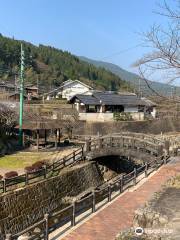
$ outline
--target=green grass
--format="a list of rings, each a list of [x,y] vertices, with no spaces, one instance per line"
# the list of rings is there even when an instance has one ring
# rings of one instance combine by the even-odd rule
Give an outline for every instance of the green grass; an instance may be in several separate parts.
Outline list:
[[[49,154],[40,152],[38,153],[34,152],[28,153],[20,152],[18,153],[9,155],[5,155],[5,156],[0,158],[0,168],[6,168],[14,170],[17,169],[23,168],[27,166],[29,166],[37,161],[43,160],[47,159],[48,155],[51,155]]]

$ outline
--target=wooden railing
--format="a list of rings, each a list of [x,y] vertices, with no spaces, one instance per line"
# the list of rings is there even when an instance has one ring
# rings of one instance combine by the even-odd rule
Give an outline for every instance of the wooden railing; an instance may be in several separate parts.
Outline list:
[[[32,183],[34,183],[50,177],[56,171],[58,171],[64,168],[65,167],[72,165],[82,159],[83,155],[83,147],[81,147],[71,153],[63,158],[56,161],[49,165],[45,165],[40,169],[35,171],[29,172],[27,172],[18,176],[12,178],[0,180],[0,193],[5,193],[11,190],[14,190],[19,188],[20,187],[26,186]]]
[[[150,162],[145,164],[138,168],[136,168],[131,172],[125,175],[113,179],[107,184],[101,188],[101,186],[95,189],[87,196],[81,199],[76,201],[72,204],[65,208],[57,212],[45,214],[43,219],[38,222],[32,226],[22,231],[17,234],[12,235],[10,234],[6,234],[5,240],[16,240],[20,236],[26,233],[30,234],[28,239],[43,239],[48,240],[51,234],[57,229],[59,229],[58,236],[61,232],[65,232],[68,229],[74,226],[80,222],[89,215],[94,213],[106,204],[130,187],[134,186],[144,178],[148,177],[149,174],[156,170],[161,166],[169,161],[167,157],[163,159],[160,157]],[[36,231],[38,227],[39,231]]]

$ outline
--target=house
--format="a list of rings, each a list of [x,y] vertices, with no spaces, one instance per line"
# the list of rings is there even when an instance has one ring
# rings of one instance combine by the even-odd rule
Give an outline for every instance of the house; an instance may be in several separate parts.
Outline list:
[[[15,93],[9,95],[9,100],[14,101],[20,101],[20,93],[19,92],[15,92]],[[25,99],[26,101],[27,97],[24,93],[24,101]]]
[[[53,90],[46,94],[43,95],[46,96],[46,99],[49,100],[52,98],[57,98],[62,97],[64,99],[70,100],[74,95],[78,94],[82,94],[90,90],[92,90],[92,88],[84,83],[78,80],[72,80],[70,79],[64,82],[57,88]]]
[[[78,111],[80,120],[91,121],[113,121],[114,119],[114,114],[116,113],[120,113],[125,115],[129,115],[135,120],[144,120],[145,112],[150,107],[154,108],[151,106],[150,102],[147,103],[146,101],[139,98],[134,94],[130,93],[122,94],[118,94],[107,92],[95,92],[90,95],[88,93],[87,95],[83,94],[78,94],[73,97],[69,100],[69,103],[73,104],[74,108]]]
[[[34,97],[38,97],[38,89],[39,91],[38,87],[34,86],[25,86],[24,88],[26,92],[26,94],[31,96]]]

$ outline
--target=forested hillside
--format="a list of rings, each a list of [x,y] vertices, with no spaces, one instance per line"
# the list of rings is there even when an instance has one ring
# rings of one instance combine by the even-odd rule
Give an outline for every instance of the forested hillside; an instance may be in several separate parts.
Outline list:
[[[91,64],[92,64],[97,67],[102,67],[109,71],[110,71],[118,76],[123,80],[127,81],[136,91],[137,93],[139,90],[139,81],[140,77],[137,75],[131,72],[129,72],[123,69],[117,65],[113,64],[108,62],[98,61],[84,57],[78,57],[82,60]],[[168,84],[160,82],[150,81],[149,80],[147,81],[149,85],[150,86],[151,86],[151,89],[148,86],[146,82],[143,80],[141,80],[141,84],[140,89],[143,95],[146,96],[150,95],[154,95],[154,91],[150,90],[153,89],[161,95],[167,96],[176,95],[180,96],[180,88],[179,86],[175,86]]]
[[[41,45],[37,46],[23,41],[23,44],[25,52],[25,79],[26,83],[37,83],[37,78],[41,87],[45,87],[46,90],[60,85],[64,81],[70,78],[73,79],[79,79],[84,82],[100,89],[113,90],[118,90],[127,88],[129,84],[122,80],[117,76],[109,71],[102,68],[95,67],[94,65],[82,61],[77,57],[73,55],[68,52],[64,51],[48,46]],[[0,34],[0,80],[13,80],[15,75],[18,75],[19,68],[20,62],[20,41],[5,37]]]

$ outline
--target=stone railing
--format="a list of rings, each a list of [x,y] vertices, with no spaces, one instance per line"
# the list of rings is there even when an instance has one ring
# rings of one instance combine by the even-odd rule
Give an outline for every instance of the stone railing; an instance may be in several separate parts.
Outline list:
[[[159,139],[151,138],[142,134],[140,138],[138,134],[127,135],[123,134],[112,134],[114,135],[109,135],[90,140],[87,140],[85,146],[85,156],[88,157],[91,153],[96,152],[102,152],[100,151],[111,149],[112,153],[114,148],[115,149],[126,150],[124,149],[132,150],[136,152],[137,152],[137,156],[140,152],[145,153],[156,157],[163,156],[168,156],[169,154],[169,142],[167,141],[160,141]],[[94,153],[94,157],[96,156]]]

